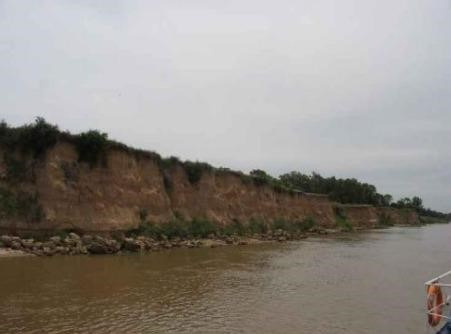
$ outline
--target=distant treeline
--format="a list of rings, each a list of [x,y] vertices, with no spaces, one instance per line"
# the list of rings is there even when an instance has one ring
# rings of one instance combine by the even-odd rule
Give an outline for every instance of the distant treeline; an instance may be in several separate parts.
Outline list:
[[[254,170],[248,175],[239,171],[234,171],[227,168],[215,168],[207,163],[187,161],[182,161],[176,157],[162,158],[158,153],[131,148],[121,143],[108,139],[107,134],[92,130],[75,135],[60,131],[57,126],[49,124],[42,118],[38,117],[34,123],[24,125],[20,127],[10,127],[4,120],[0,124],[0,144],[7,149],[4,158],[8,165],[7,175],[10,180],[19,180],[25,172],[23,167],[11,156],[10,152],[16,150],[26,153],[30,153],[35,159],[39,159],[45,154],[46,150],[55,145],[58,140],[64,140],[72,143],[77,147],[79,161],[88,163],[92,168],[99,164],[106,168],[106,153],[109,148],[119,149],[132,153],[138,158],[145,157],[153,159],[162,169],[166,189],[171,192],[172,182],[165,170],[176,165],[182,166],[186,172],[190,182],[194,184],[199,182],[203,173],[231,173],[241,178],[243,182],[251,182],[258,186],[268,185],[278,192],[285,192],[291,195],[301,192],[324,194],[329,196],[334,201],[346,204],[368,204],[378,206],[390,206],[398,208],[408,208],[415,209],[422,215],[440,218],[451,218],[451,213],[447,214],[424,208],[422,199],[417,196],[411,198],[403,198],[394,203],[392,195],[378,193],[375,186],[367,183],[363,183],[353,178],[344,179],[333,177],[324,177],[317,173],[305,174],[295,171],[281,175],[276,178],[259,169]]]
[[[428,208],[424,208],[422,199],[417,196],[410,198],[406,197],[394,202],[391,194],[379,194],[375,186],[367,183],[363,183],[353,178],[342,179],[334,177],[322,177],[320,174],[313,172],[309,175],[294,171],[289,173],[281,175],[279,179],[285,186],[302,191],[314,193],[327,194],[331,199],[344,204],[369,204],[377,206],[389,206],[397,208],[406,208],[415,209],[421,215],[439,218],[451,218],[451,213],[446,214],[441,212],[435,211]]]

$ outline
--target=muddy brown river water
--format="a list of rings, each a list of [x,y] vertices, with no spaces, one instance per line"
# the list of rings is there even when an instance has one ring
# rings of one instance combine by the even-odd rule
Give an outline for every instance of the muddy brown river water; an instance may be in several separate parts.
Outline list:
[[[337,237],[315,238],[295,242],[192,250],[182,249],[144,255],[60,257],[46,258],[0,258],[0,333],[409,333],[425,333],[425,290],[423,282],[435,275],[451,269],[451,225],[431,225],[423,227],[388,229]]]

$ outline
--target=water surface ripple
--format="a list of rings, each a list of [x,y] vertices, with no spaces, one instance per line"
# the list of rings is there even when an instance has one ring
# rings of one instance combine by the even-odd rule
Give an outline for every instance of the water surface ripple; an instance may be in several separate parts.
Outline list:
[[[451,269],[451,225],[434,225],[417,228],[395,228],[332,238],[314,238],[297,242],[211,249],[177,250],[144,255],[59,257],[49,258],[0,258],[0,333],[260,333],[425,333],[425,318],[424,311],[425,293],[423,282],[432,276]]]

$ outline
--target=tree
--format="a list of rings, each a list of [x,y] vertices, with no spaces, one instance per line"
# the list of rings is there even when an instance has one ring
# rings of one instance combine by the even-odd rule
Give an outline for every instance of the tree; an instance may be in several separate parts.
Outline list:
[[[423,202],[421,198],[417,196],[414,196],[411,201],[411,203],[412,207],[418,210],[424,209],[423,208]]]
[[[383,205],[388,206],[390,205],[393,200],[393,196],[389,194],[385,194],[384,196],[383,194]]]

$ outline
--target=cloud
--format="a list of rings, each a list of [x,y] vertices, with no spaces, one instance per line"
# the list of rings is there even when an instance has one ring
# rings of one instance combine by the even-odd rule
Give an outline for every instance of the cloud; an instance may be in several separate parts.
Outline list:
[[[190,159],[206,160],[218,165],[247,170],[258,167],[275,175],[294,169],[305,171],[315,170],[325,174],[359,178],[377,185],[380,191],[400,196],[421,195],[429,207],[451,211],[450,189],[451,97],[451,26],[449,1],[444,1],[333,1],[200,1],[51,1],[27,2],[3,0],[0,4],[0,98],[1,117],[13,124],[28,122],[38,114],[72,132],[97,128],[128,144]]]

